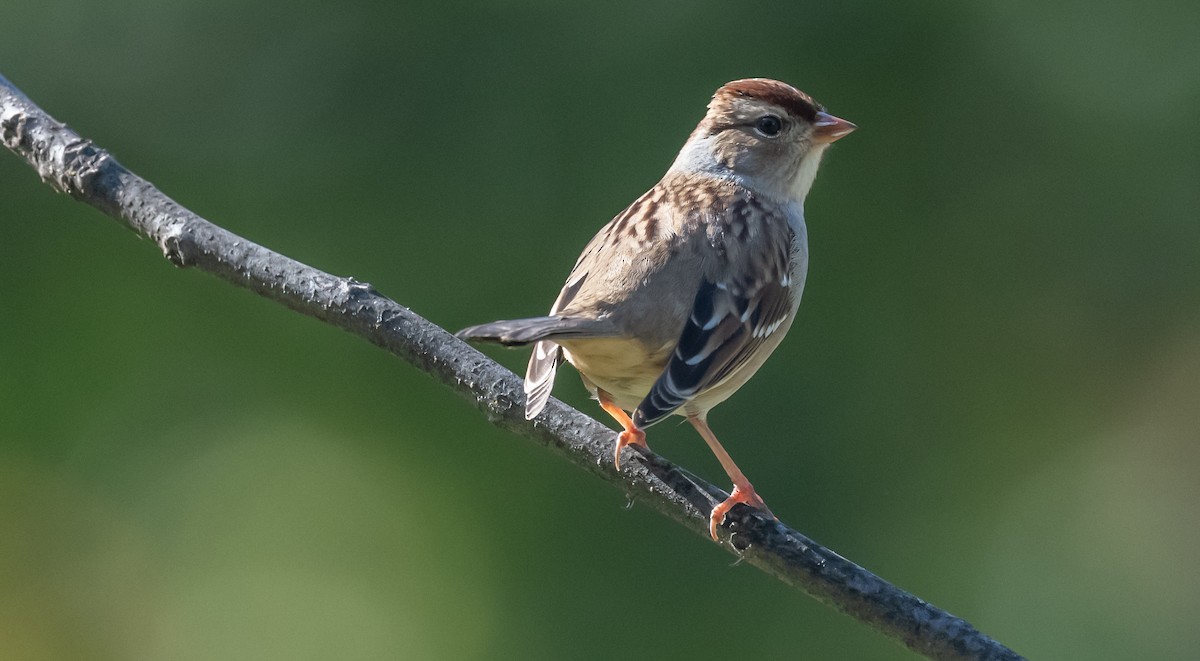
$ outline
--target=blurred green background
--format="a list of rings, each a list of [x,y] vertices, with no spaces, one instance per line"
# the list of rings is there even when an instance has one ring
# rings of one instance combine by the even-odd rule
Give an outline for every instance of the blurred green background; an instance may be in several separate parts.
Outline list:
[[[1186,658],[1200,646],[1200,524],[1200,40],[1197,2],[759,3],[371,3],[49,0],[6,7],[0,31],[0,70],[37,102],[193,210],[246,237],[327,271],[357,277],[447,328],[546,311],[581,247],[602,224],[658,179],[722,82],[763,75],[792,82],[862,128],[830,151],[807,204],[813,261],[800,318],[774,359],[710,421],[779,516],[827,545],[1036,659]],[[174,270],[152,245],[40,183],[30,168],[4,152],[0,170],[0,659],[579,659],[724,658],[913,659],[913,654],[709,545],[530,443],[493,428],[448,390],[368,344],[198,272]],[[649,435],[654,449],[723,484],[722,471],[691,429],[664,423]],[[555,393],[593,415],[600,413],[568,369]],[[525,352],[491,351],[520,371]]]

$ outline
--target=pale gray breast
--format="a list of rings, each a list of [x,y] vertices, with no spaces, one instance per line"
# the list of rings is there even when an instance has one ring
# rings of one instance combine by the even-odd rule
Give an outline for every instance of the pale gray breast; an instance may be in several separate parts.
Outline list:
[[[788,225],[791,230],[790,265],[790,288],[794,303],[793,311],[799,306],[806,281],[809,259],[809,249],[807,232],[802,203],[790,203],[785,206],[783,211],[787,218]]]

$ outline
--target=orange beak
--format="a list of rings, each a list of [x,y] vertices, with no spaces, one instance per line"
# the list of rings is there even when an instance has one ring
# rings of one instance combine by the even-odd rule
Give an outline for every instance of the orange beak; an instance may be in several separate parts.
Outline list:
[[[856,125],[846,120],[836,117],[824,112],[818,112],[815,123],[815,134],[819,142],[831,143],[847,135],[856,129]]]

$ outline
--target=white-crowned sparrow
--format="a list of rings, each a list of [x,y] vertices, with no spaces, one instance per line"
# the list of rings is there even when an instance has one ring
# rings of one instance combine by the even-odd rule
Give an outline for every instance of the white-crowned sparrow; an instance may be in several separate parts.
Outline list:
[[[810,96],[780,81],[747,78],[726,84],[714,94],[708,110],[661,181],[612,220],[585,247],[548,316],[495,322],[461,330],[459,337],[514,346],[535,343],[525,381],[526,417],[535,418],[548,400],[558,364],[564,357],[576,368],[600,405],[622,425],[615,452],[618,468],[621,449],[627,444],[645,445],[643,429],[673,414],[684,415],[711,447],[734,484],[732,495],[711,512],[710,531],[714,539],[726,513],[738,502],[766,510],[765,504],[707,426],[706,414],[744,385],[785,336],[799,305],[807,271],[808,251],[803,205],[826,146],[854,130],[856,125],[828,114]]]

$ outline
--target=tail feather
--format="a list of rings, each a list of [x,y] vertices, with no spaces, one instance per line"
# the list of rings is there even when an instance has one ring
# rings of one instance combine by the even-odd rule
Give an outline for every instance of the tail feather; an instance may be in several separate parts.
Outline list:
[[[562,350],[557,344],[549,340],[541,340],[535,344],[529,362],[524,384],[524,389],[526,396],[525,415],[527,419],[532,420],[542,411],[549,399],[555,378],[557,368],[562,358]]]
[[[549,399],[558,366],[562,362],[563,350],[555,340],[611,337],[617,334],[610,322],[596,319],[551,316],[512,320],[504,320],[463,329],[456,334],[460,339],[494,342],[509,346],[520,346],[535,342],[524,384],[526,398],[525,414],[527,419],[533,419],[542,411]]]
[[[460,339],[494,342],[507,346],[521,346],[547,339],[577,339],[612,336],[614,333],[610,324],[602,320],[583,318],[551,316],[499,321],[463,329],[456,334]]]

